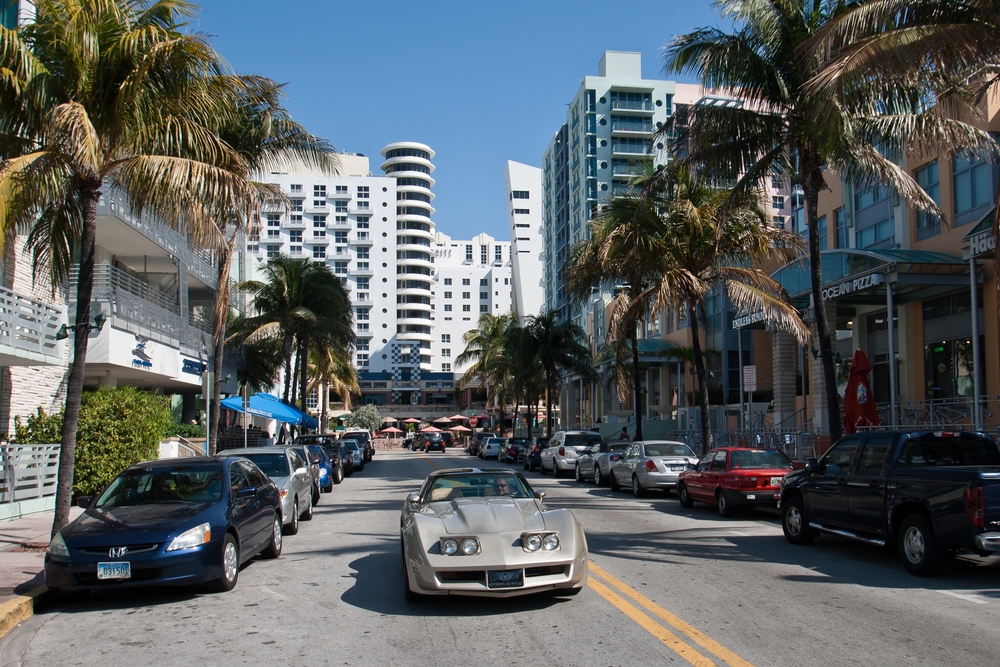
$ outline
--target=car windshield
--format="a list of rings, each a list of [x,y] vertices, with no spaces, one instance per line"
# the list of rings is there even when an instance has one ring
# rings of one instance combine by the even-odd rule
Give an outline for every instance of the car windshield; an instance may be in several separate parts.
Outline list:
[[[946,437],[930,435],[917,438],[911,438],[904,443],[900,456],[899,467],[944,466],[993,466],[1000,465],[1000,451],[992,440],[984,437],[966,436]]]
[[[359,444],[354,441],[346,441],[345,445],[347,449],[353,452],[360,450]]]
[[[224,488],[222,465],[203,466],[180,466],[172,468],[161,468],[129,469],[117,477],[97,500],[95,508],[107,508],[167,503],[213,503],[221,500]]]
[[[686,445],[680,444],[647,444],[643,446],[647,457],[662,456],[677,456],[690,457],[694,458],[695,454]]]
[[[295,439],[294,444],[321,445],[328,445],[335,442],[335,437],[328,435],[309,435],[307,436],[300,436]]]
[[[241,455],[250,460],[266,475],[272,478],[290,476],[289,468],[286,456],[281,453],[250,453]]]
[[[793,465],[790,459],[782,452],[778,450],[733,450],[731,456],[731,470],[746,469],[792,469]]]
[[[476,474],[450,475],[436,478],[428,491],[427,502],[449,501],[460,498],[481,497],[494,497],[503,496],[517,498],[527,498],[532,497],[527,488],[517,474],[496,474],[480,473]]]
[[[576,447],[582,446],[591,447],[596,443],[603,442],[603,437],[597,433],[592,434],[594,435],[572,434],[566,434],[564,445]]]
[[[320,462],[324,463],[328,463],[328,458],[325,450],[322,446],[318,445],[308,445],[308,449],[313,453],[320,458]]]

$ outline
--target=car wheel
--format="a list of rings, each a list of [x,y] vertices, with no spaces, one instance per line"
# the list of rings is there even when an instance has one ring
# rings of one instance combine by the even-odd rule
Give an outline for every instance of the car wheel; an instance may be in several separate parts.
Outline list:
[[[906,517],[901,524],[898,535],[898,549],[904,565],[911,574],[924,577],[939,574],[944,556],[944,551],[938,543],[928,522],[921,514],[913,513]]]
[[[717,507],[720,516],[726,518],[731,517],[734,511],[732,506],[723,490],[719,490],[716,495]]]
[[[816,531],[810,528],[802,499],[794,495],[783,502],[782,523],[783,532],[787,540],[792,544],[803,545],[811,543],[816,538]]]
[[[404,597],[409,602],[420,602],[425,600],[426,596],[417,593],[412,590],[409,583],[409,576],[406,559],[405,550],[402,539],[401,538],[401,564],[403,572],[404,584]]]
[[[641,497],[645,494],[645,490],[642,486],[637,476],[633,474],[632,479],[632,490],[635,497]]]
[[[613,469],[609,475],[609,483],[610,489],[614,492],[619,491],[621,487],[615,475]]]
[[[239,549],[235,539],[231,534],[226,533],[222,542],[221,559],[222,571],[222,575],[217,579],[212,582],[212,588],[219,592],[224,592],[232,590],[237,584],[239,573]]]
[[[332,492],[333,488],[333,484],[332,483],[327,486],[321,489],[323,493],[328,493]]]
[[[343,467],[339,466],[333,470],[333,480],[334,484],[340,484],[343,480],[344,476]]]
[[[365,465],[366,464],[362,463],[360,465],[356,467],[356,471],[359,472],[363,471]]]
[[[603,486],[605,480],[603,476],[599,464],[594,469],[594,481],[596,486]]]
[[[562,476],[562,472],[559,467],[557,462],[553,459],[553,466],[552,473],[555,478],[559,478]]]
[[[575,467],[575,478],[578,483],[582,483],[586,481],[582,473],[581,467],[578,463]]]
[[[286,534],[293,535],[297,534],[299,530],[299,509],[298,501],[296,500],[293,507],[291,523],[284,528]]]
[[[276,513],[273,521],[272,534],[268,547],[262,551],[262,557],[269,559],[273,559],[277,558],[281,555],[282,547],[282,529],[280,513]]]
[[[680,484],[678,487],[678,496],[681,507],[688,509],[694,506],[694,501],[684,484]]]
[[[307,507],[301,514],[301,520],[310,521],[313,517],[313,503],[306,503]]]

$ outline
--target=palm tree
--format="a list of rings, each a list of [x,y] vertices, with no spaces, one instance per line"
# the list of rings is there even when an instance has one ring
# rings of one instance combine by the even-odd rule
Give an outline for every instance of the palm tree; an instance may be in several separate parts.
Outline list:
[[[988,134],[927,109],[922,89],[897,80],[897,86],[883,86],[878,75],[855,81],[849,104],[828,90],[810,87],[824,60],[803,47],[829,23],[845,15],[853,4],[842,0],[717,0],[715,6],[734,23],[734,33],[707,27],[675,38],[665,51],[665,69],[669,72],[695,72],[707,89],[721,89],[745,101],[745,106],[698,106],[696,121],[679,134],[690,164],[700,166],[715,178],[734,181],[739,194],[758,189],[778,169],[804,190],[811,283],[831,440],[841,437],[839,402],[830,325],[823,303],[817,207],[818,192],[826,187],[824,172],[831,169],[852,182],[886,183],[918,208],[940,214],[937,205],[893,159],[905,140],[920,140],[925,148],[947,146],[986,145]]]
[[[183,31],[183,21],[193,15],[194,7],[175,0],[35,0],[35,20],[14,30],[0,29],[0,156],[0,239],[27,233],[36,276],[47,270],[53,286],[67,278],[74,262],[79,261],[74,328],[73,360],[68,377],[53,534],[69,520],[76,438],[90,326],[98,201],[105,186],[112,185],[124,191],[134,215],[155,214],[201,238],[212,238],[205,216],[247,199],[246,170],[239,157],[211,129],[223,123],[239,81],[226,75],[223,64],[203,35]]]
[[[512,314],[494,315],[486,312],[479,317],[477,328],[464,333],[465,350],[454,359],[456,366],[470,364],[460,381],[461,389],[477,384],[485,386],[487,391],[487,405],[491,399],[499,402],[502,416],[506,396],[511,384],[511,364],[506,354],[511,328],[517,324],[516,319]]]
[[[309,366],[312,376],[307,391],[317,390],[320,408],[320,432],[328,431],[329,419],[328,412],[331,390],[343,400],[345,410],[350,410],[352,394],[361,394],[355,367],[351,364],[349,355],[339,352],[330,346],[320,343],[313,346],[309,353]]]
[[[244,77],[246,89],[239,98],[229,122],[220,132],[222,139],[238,153],[252,174],[257,175],[276,166],[301,166],[327,173],[337,173],[340,161],[328,143],[311,135],[301,126],[293,121],[281,104],[281,86],[268,79],[257,77]],[[246,211],[237,211],[213,221],[219,229],[220,244],[216,248],[218,267],[218,288],[215,294],[213,332],[215,369],[222,368],[226,336],[226,325],[230,304],[230,271],[235,245],[244,231],[253,231],[257,226],[262,204],[286,204],[285,198],[278,187],[272,184],[253,182],[258,196],[248,201]],[[222,375],[216,371],[210,412],[211,420],[209,435],[210,448],[214,453],[219,427]]]
[[[568,320],[558,321],[556,314],[552,311],[536,316],[529,316],[526,320],[525,326],[532,341],[534,362],[542,369],[546,406],[546,431],[548,436],[552,436],[552,412],[553,404],[559,393],[559,381],[563,375],[580,375],[588,382],[595,378],[590,351],[585,343],[586,335],[582,328]]]

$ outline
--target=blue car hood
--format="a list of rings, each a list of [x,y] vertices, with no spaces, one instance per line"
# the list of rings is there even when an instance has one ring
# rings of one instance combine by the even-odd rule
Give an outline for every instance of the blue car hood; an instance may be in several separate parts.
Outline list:
[[[117,541],[128,542],[146,541],[155,542],[163,541],[171,534],[208,520],[208,510],[214,505],[201,503],[195,504],[181,502],[120,507],[105,509],[88,509],[73,522],[63,529],[62,534],[67,543],[77,546],[85,546],[89,544],[103,544],[110,538]]]

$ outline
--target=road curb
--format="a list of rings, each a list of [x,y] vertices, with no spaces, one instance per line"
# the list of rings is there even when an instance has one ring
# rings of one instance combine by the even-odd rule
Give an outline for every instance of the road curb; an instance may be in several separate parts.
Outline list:
[[[47,586],[43,584],[24,595],[19,596],[0,605],[0,639],[4,638],[9,632],[19,624],[33,615],[34,611],[35,601],[50,591]]]

